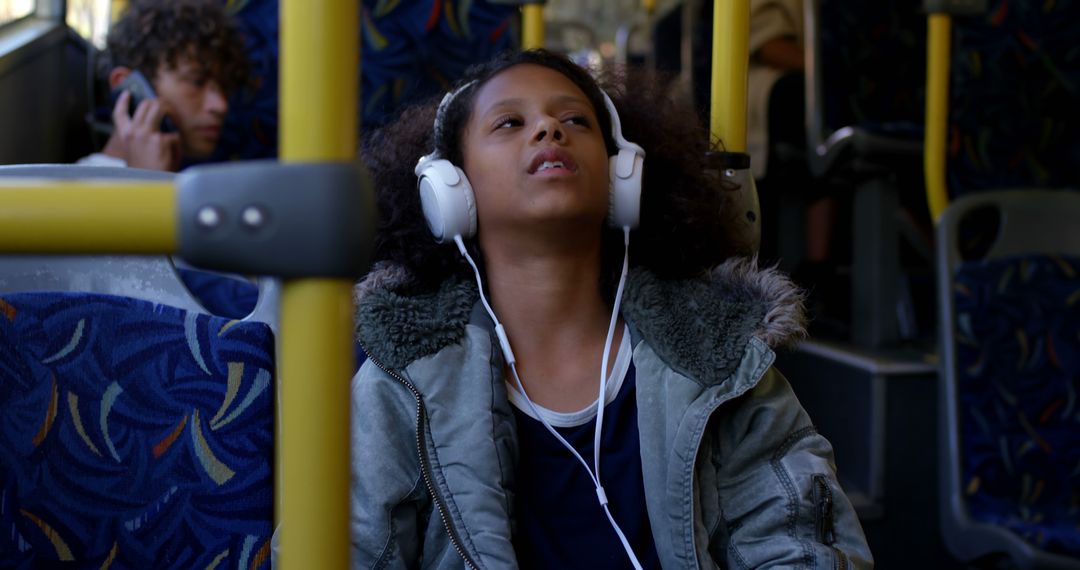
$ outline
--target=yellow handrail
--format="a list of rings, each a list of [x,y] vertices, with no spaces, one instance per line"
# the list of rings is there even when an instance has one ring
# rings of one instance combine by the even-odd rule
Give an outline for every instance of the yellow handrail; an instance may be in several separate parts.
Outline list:
[[[527,4],[522,7],[522,18],[523,20],[522,49],[529,49],[540,48],[544,46],[545,29],[543,15],[543,4]]]
[[[932,218],[936,223],[948,204],[946,173],[948,123],[948,102],[949,92],[951,16],[944,14],[930,14],[928,19],[927,82],[926,109],[926,127],[924,137],[924,173],[929,210]]]
[[[713,32],[710,131],[713,145],[720,145],[729,152],[746,152],[746,133],[747,69],[748,64],[749,6],[748,0],[715,0],[713,12]]]
[[[171,182],[58,182],[48,179],[23,179],[7,178],[0,189],[0,251],[16,253],[125,254],[146,254],[174,252],[177,248],[178,238],[175,191]]]
[[[279,357],[279,401],[277,506],[281,543],[277,567],[284,569],[344,569],[349,567],[349,435],[352,317],[351,283],[347,280],[303,279],[285,282],[281,303],[281,353]],[[358,130],[357,112],[359,41],[357,0],[283,0],[281,4],[281,161],[286,162],[345,161],[355,159]]]

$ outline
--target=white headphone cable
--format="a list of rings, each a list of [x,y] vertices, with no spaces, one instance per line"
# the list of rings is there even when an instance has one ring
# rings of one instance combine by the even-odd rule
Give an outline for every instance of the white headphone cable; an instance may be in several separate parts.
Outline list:
[[[602,363],[600,375],[600,386],[597,407],[596,429],[594,435],[594,477],[597,483],[597,490],[599,494],[604,494],[603,488],[600,484],[600,464],[601,428],[603,420],[608,373],[608,363],[612,344],[628,270],[629,240],[630,230],[629,226],[623,226],[624,240],[624,259],[619,283],[617,287],[613,308],[602,358]],[[601,503],[610,522],[636,570],[643,570],[633,550],[623,532],[614,519],[609,507],[605,493]]]
[[[605,491],[599,480],[599,452],[606,387],[607,365],[622,295],[628,271],[629,226],[624,226],[624,261],[603,353],[599,395],[597,402],[597,415],[594,436],[594,459],[596,468],[595,473],[573,446],[566,441],[550,424],[539,411],[529,397],[524,387],[516,367],[516,360],[504,328],[486,298],[479,269],[466,248],[460,235],[455,235],[453,239],[459,250],[472,268],[476,279],[482,304],[495,324],[495,330],[501,349],[514,377],[516,385],[533,414],[556,439],[582,464],[594,485],[598,500],[603,508],[608,519],[635,569],[643,570],[627,538],[613,517]]]

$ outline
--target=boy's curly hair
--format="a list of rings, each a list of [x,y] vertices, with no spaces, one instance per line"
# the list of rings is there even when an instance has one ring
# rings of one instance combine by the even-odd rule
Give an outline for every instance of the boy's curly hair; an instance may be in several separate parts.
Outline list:
[[[640,227],[632,232],[630,265],[642,266],[665,278],[683,278],[699,275],[731,256],[748,253],[733,232],[728,194],[731,188],[706,171],[706,155],[709,149],[709,133],[693,110],[678,107],[666,96],[656,78],[640,72],[607,75],[597,82],[588,72],[564,56],[538,49],[509,53],[468,70],[458,85],[467,85],[445,110],[439,140],[435,140],[433,124],[439,99],[406,109],[397,121],[366,136],[362,143],[361,158],[373,175],[381,217],[377,233],[375,259],[404,265],[412,274],[417,291],[432,290],[451,275],[467,275],[470,271],[452,243],[438,244],[431,235],[421,209],[414,167],[418,159],[434,150],[458,166],[462,164],[462,136],[477,92],[489,78],[513,66],[532,63],[560,72],[580,87],[596,110],[610,155],[616,152],[601,88],[609,94],[619,112],[624,137],[644,147],[645,155]],[[605,291],[616,283],[622,260],[622,231],[604,228],[602,287]]]
[[[220,0],[132,0],[120,19],[114,24],[108,35],[106,66],[111,67],[124,66],[141,72],[152,81],[160,67],[174,68],[181,57],[188,58],[202,66],[207,76],[215,80],[227,95],[246,85],[248,68],[243,39],[239,30],[226,12]]]

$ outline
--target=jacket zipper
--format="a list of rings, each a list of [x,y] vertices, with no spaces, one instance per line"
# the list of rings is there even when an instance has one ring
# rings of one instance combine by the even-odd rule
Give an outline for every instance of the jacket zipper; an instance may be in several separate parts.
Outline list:
[[[728,396],[722,398],[713,404],[706,414],[706,419],[702,429],[701,433],[695,436],[696,442],[693,457],[695,458],[690,469],[695,470],[697,458],[701,450],[701,445],[704,438],[705,431],[713,415],[721,405],[732,399],[735,396]],[[692,542],[694,546],[691,553],[694,559],[694,568],[701,568],[701,561],[699,560],[696,539]],[[695,488],[697,484],[696,472],[691,478],[691,497],[696,495]],[[723,519],[718,523],[723,525]]]
[[[441,496],[434,485],[426,453],[423,436],[423,419],[425,407],[421,395],[414,385],[398,373],[392,370],[373,357],[365,344],[360,342],[361,347],[370,360],[379,368],[407,388],[412,394],[417,404],[416,429],[416,436],[417,450],[422,476],[429,493],[434,501],[441,520],[453,546],[468,567],[474,570],[479,570],[479,565],[474,562],[461,544],[460,539],[450,522],[446,507]]]
[[[696,466],[696,459],[700,453],[701,447],[705,432],[713,414],[724,404],[733,399],[744,394],[758,385],[765,372],[758,376],[751,386],[745,390],[736,394],[727,394],[712,404],[711,409],[707,410],[705,422],[700,433],[695,436],[696,440],[693,457],[695,458],[691,466],[692,471]],[[693,541],[694,547],[691,553],[694,559],[694,567],[701,568],[701,562],[698,557],[697,544],[696,540]],[[696,495],[696,476],[691,476],[691,496]],[[721,519],[720,524],[724,524]]]
[[[842,550],[835,546],[836,540],[834,524],[834,509],[832,492],[824,475],[813,475],[812,479],[815,487],[816,505],[817,511],[816,516],[818,538],[821,543],[832,548],[837,557],[834,567],[840,570],[846,570],[848,566],[846,556]]]

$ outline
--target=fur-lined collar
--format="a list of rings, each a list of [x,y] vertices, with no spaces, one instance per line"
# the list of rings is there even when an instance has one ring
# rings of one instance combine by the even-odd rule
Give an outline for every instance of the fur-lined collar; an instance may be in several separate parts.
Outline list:
[[[674,369],[706,385],[722,382],[736,369],[751,335],[774,347],[789,345],[805,335],[805,319],[800,290],[785,276],[771,268],[758,268],[755,259],[741,258],[729,260],[712,271],[708,279],[665,281],[640,268],[629,272],[621,313],[666,363]],[[370,355],[391,368],[401,369],[413,361],[460,341],[478,298],[476,286],[472,281],[448,280],[435,293],[407,296],[394,292],[409,281],[408,273],[399,267],[380,263],[357,287],[357,336]]]

